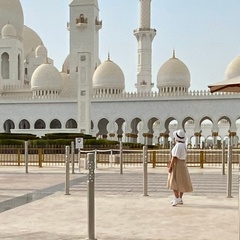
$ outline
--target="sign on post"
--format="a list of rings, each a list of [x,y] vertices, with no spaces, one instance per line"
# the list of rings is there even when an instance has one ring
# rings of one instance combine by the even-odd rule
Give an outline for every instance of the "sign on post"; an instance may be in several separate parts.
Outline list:
[[[83,138],[75,138],[75,145],[77,149],[79,149],[83,148]]]
[[[75,148],[78,149],[78,165],[79,171],[80,173],[81,159],[81,150],[83,147],[83,138],[75,138]]]

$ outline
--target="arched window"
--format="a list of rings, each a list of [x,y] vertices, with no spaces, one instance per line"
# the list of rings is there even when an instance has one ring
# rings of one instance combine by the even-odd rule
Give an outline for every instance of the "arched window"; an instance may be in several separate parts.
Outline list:
[[[66,124],[65,128],[77,128],[77,122],[73,119],[69,119],[66,123]]]
[[[5,52],[4,52],[1,57],[1,68],[2,78],[5,79],[9,79],[9,54]]]
[[[35,122],[34,127],[36,129],[45,129],[46,128],[46,124],[45,123],[42,119],[39,119]]]
[[[24,119],[20,121],[19,125],[19,129],[30,129],[30,123],[25,119]]]
[[[15,129],[15,125],[13,121],[9,119],[5,121],[4,124],[4,130],[6,133],[10,133],[11,131],[11,129]]]
[[[55,119],[51,121],[50,125],[50,129],[61,129],[61,122],[57,119]]]

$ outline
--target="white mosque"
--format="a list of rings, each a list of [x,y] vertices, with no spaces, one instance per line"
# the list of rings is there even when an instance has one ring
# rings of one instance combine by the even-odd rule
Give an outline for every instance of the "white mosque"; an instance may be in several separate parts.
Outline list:
[[[140,27],[133,32],[138,44],[137,54],[138,60],[136,82],[136,92],[130,93],[125,91],[125,79],[123,70],[109,57],[102,64],[99,59],[99,32],[102,27],[102,22],[99,18],[99,9],[98,0],[71,0],[69,5],[70,13],[70,19],[66,29],[70,32],[69,54],[64,62],[61,73],[54,65],[54,61],[48,56],[48,52],[43,39],[32,29],[24,25],[24,15],[20,0],[0,0],[0,65],[0,132],[30,133],[42,136],[47,133],[62,132],[74,133],[79,132],[93,135],[102,138],[127,142],[138,142],[146,144],[159,144],[164,147],[172,136],[172,132],[178,128],[183,128],[192,147],[201,147],[203,143],[215,146],[222,140],[226,138],[230,139],[234,145],[238,145],[240,133],[240,95],[235,93],[218,93],[212,94],[208,91],[190,91],[191,78],[189,69],[176,55],[174,50],[171,57],[159,69],[157,76],[152,77],[152,43],[157,33],[156,29],[151,28],[151,0],[139,0],[140,8]],[[226,68],[225,79],[231,79],[240,75],[240,57],[236,56]],[[151,90],[155,84],[158,91]]]

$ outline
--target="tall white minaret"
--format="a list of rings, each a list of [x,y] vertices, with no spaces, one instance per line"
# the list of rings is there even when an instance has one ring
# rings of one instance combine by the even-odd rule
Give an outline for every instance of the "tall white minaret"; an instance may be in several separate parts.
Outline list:
[[[137,89],[137,92],[150,92],[154,84],[152,82],[152,42],[156,34],[156,30],[155,29],[151,29],[151,0],[139,0],[140,2],[140,25],[139,29],[134,30],[134,35],[136,36],[138,43],[138,65],[137,82],[135,85]]]
[[[68,24],[70,32],[70,80],[72,84],[76,84],[78,96],[78,131],[87,134],[91,134],[91,107],[92,85],[92,80],[93,74],[98,65],[99,59],[99,31],[102,27],[102,23],[99,19],[99,13],[98,0],[72,0],[70,4],[70,23]]]

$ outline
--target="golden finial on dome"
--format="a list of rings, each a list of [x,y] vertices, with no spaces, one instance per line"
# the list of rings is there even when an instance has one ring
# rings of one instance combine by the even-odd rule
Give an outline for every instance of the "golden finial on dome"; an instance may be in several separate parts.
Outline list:
[[[106,62],[112,62],[110,58],[110,52],[108,52],[108,58]]]
[[[173,49],[173,57],[171,58],[176,58],[175,55],[175,49]]]

